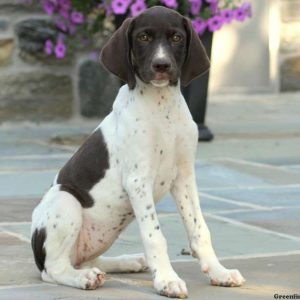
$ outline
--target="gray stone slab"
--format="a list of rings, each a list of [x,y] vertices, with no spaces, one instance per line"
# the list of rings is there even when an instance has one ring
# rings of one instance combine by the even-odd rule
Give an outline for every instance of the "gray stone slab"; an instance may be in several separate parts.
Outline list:
[[[6,199],[1,199],[0,197],[0,208],[1,206],[0,215],[0,221],[3,222],[20,222],[31,221],[31,215],[34,208],[39,202],[41,198],[26,198],[22,197],[24,198]]]
[[[214,200],[210,198],[204,197],[206,196],[201,196],[200,199],[201,207],[203,212],[206,213],[211,213],[223,211],[230,211],[234,209],[238,209],[242,207],[233,204],[217,201]],[[156,208],[158,212],[177,212],[176,204],[175,203],[170,195],[168,195],[161,201],[156,205]]]
[[[33,197],[39,197],[45,193],[49,188],[52,183],[57,171],[43,171],[41,172],[29,171],[26,172],[14,172],[0,173],[0,198]]]
[[[266,211],[243,212],[237,213],[230,213],[225,216],[230,218],[261,227],[272,230],[282,233],[289,234],[295,236],[300,237],[299,223],[300,217],[300,208],[291,207],[293,208],[274,209],[276,210]]]
[[[74,135],[91,133],[97,126],[100,122],[100,120],[86,120],[83,122],[77,122],[51,123],[42,123],[38,124],[32,123],[12,123],[4,125],[0,125],[0,139],[1,143],[10,141],[11,142],[22,140],[38,140],[45,141],[49,140],[54,137],[59,136],[72,136]]]
[[[0,172],[11,171],[20,171],[24,172],[34,170],[45,170],[49,169],[54,170],[59,170],[65,163],[71,155],[69,154],[63,155],[65,154],[59,154],[53,157],[48,155],[44,155],[38,158],[30,158],[30,157],[22,159],[15,159],[12,157],[4,159],[0,159]]]
[[[274,299],[274,294],[294,294],[298,292],[299,287],[300,263],[300,255],[292,255],[266,258],[259,258],[240,260],[227,260],[222,262],[226,267],[239,269],[247,280],[245,286],[238,288],[230,288],[214,287],[209,285],[207,280],[200,272],[198,264],[194,262],[181,262],[173,263],[174,268],[181,278],[186,281],[189,292],[189,299],[194,300],[211,300],[220,299],[229,300],[233,299],[254,300],[259,299],[261,300]],[[104,286],[94,291],[84,291],[69,287],[46,284],[42,284],[31,286],[4,288],[0,289],[0,299],[19,299],[30,300],[41,299],[45,300],[60,299],[88,299],[115,300],[128,299],[132,300],[149,299],[167,299],[157,295],[152,287],[151,275],[148,273],[126,274],[120,274],[108,275]]]
[[[17,238],[2,232],[0,232],[0,286],[25,284],[40,283],[39,274],[35,265],[30,244],[26,242],[21,241]]]
[[[295,172],[295,171],[300,173],[300,165],[294,165],[296,166],[292,166],[285,168],[291,170]]]
[[[227,190],[212,190],[208,192],[209,194],[237,201],[241,203],[249,203],[256,204],[264,206],[271,208],[277,206],[300,206],[300,188],[294,187],[278,188],[267,188],[251,189]]]
[[[22,287],[11,289],[4,289],[0,290],[0,299],[6,300],[7,299],[16,299],[31,300],[36,299],[51,300],[55,299],[78,300],[126,300],[157,300],[162,300],[166,298],[157,295],[151,285],[151,281],[143,282],[140,283],[139,280],[133,281],[133,280],[128,283],[121,282],[113,277],[107,280],[104,286],[95,290],[87,290],[87,291],[60,285],[41,284],[33,287]]]
[[[277,185],[278,184],[282,185],[287,184],[300,184],[300,174],[287,170],[279,168],[274,168],[266,166],[258,166],[254,164],[241,163],[237,161],[225,161],[219,160],[218,162],[221,166],[225,166],[231,169],[236,169],[243,173],[251,175],[257,177],[262,178],[266,184],[273,184]]]
[[[266,185],[264,179],[256,175],[248,174],[237,168],[233,168],[228,166],[224,166],[218,163],[209,161],[210,162],[199,162],[197,161],[195,166],[196,170],[197,182],[199,188],[209,188],[232,187],[249,186],[253,186]]]
[[[64,149],[60,149],[56,147],[55,148],[50,146],[51,145],[42,145],[38,144],[33,141],[15,141],[11,142],[1,142],[0,153],[0,157],[22,156],[27,155],[45,155],[45,160],[47,157],[47,155],[52,154],[63,153],[61,154],[68,152],[68,151]]]
[[[300,184],[300,174],[282,169],[278,169],[258,167],[254,165],[247,164],[243,164],[236,162],[218,160],[217,162],[213,162],[209,161],[205,163],[197,162],[196,165],[197,180],[199,188],[220,187],[227,187],[260,186],[294,184]]]

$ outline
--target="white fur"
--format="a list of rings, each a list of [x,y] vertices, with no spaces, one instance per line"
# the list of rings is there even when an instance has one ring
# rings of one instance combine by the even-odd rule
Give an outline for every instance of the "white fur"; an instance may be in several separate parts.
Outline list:
[[[146,264],[140,256],[132,257],[125,256],[115,259],[96,258],[109,248],[124,227],[134,219],[133,212],[137,220],[145,250],[147,263],[153,275],[155,289],[162,295],[181,297],[187,297],[186,285],[178,276],[171,266],[167,251],[167,244],[159,226],[155,205],[167,192],[171,191],[184,222],[193,252],[199,259],[202,269],[209,277],[212,283],[218,285],[241,285],[244,280],[238,271],[225,269],[219,262],[212,247],[209,231],[203,218],[200,208],[195,177],[194,162],[197,143],[197,127],[193,121],[185,101],[181,94],[179,85],[175,87],[167,86],[162,88],[143,83],[137,79],[137,87],[131,91],[126,84],[121,88],[114,103],[112,111],[99,126],[106,141],[109,154],[110,166],[102,180],[94,185],[90,192],[95,201],[94,207],[83,209],[75,198],[66,192],[59,191],[59,185],[55,184],[45,196],[33,213],[32,229],[46,227],[47,235],[45,246],[47,255],[45,265],[47,273],[43,272],[45,280],[82,288],[86,288],[86,274],[73,266],[90,266],[109,271],[138,271],[146,268]],[[126,213],[124,223],[119,225]],[[96,282],[93,286],[101,285]]]
[[[169,80],[152,80],[151,83],[153,86],[158,87],[165,87],[169,85]]]
[[[168,56],[167,52],[164,47],[160,44],[158,47],[158,49],[156,53],[154,54],[154,58],[163,59],[167,57],[168,57]]]

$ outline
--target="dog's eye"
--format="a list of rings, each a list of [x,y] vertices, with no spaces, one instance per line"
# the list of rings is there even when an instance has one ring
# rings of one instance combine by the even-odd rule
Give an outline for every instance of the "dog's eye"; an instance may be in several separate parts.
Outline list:
[[[176,34],[175,34],[171,37],[171,41],[175,43],[177,43],[181,41],[182,39],[182,37],[180,35]]]
[[[143,42],[147,42],[150,41],[150,36],[146,34],[143,34],[139,36],[138,39]]]

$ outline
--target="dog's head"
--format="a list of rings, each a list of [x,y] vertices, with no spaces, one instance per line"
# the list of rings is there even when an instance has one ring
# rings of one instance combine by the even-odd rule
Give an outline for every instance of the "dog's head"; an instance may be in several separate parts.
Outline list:
[[[122,25],[113,35],[103,48],[101,54],[101,63],[111,72],[127,83],[130,89],[134,89],[136,82],[135,76],[138,76],[143,82],[152,84],[156,86],[176,85],[179,78],[184,86],[188,85],[190,81],[208,70],[210,63],[203,46],[197,34],[194,30],[189,20],[172,10],[161,6],[157,6],[149,9],[135,18],[129,18],[124,21]]]

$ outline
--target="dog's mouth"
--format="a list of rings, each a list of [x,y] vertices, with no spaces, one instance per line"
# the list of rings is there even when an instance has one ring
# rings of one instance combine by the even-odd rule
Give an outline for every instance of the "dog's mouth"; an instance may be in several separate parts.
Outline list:
[[[159,72],[155,73],[153,80],[156,81],[166,80],[170,80],[170,75],[166,72]]]
[[[170,75],[166,72],[156,72],[152,80],[150,81],[151,83],[152,84],[157,87],[164,87],[168,85],[169,85],[170,79]]]

